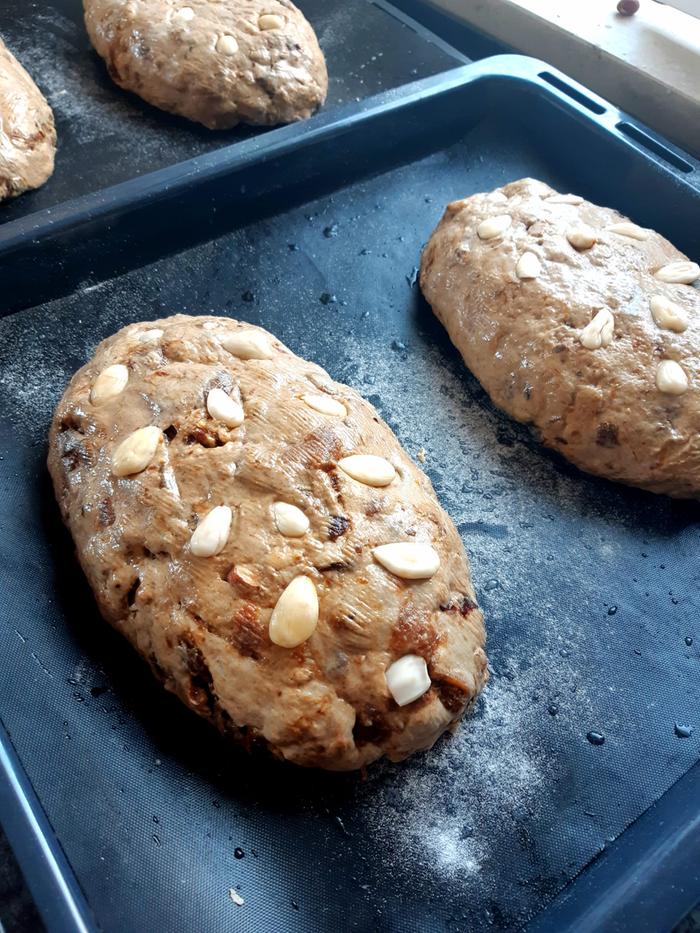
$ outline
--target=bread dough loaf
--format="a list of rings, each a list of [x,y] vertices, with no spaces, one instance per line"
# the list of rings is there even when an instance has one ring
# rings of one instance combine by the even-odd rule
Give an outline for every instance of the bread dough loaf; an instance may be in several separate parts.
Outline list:
[[[85,22],[93,46],[106,63],[111,77],[117,84],[163,110],[182,115],[211,129],[231,128],[240,122],[267,125],[307,119],[326,98],[328,80],[324,57],[312,27],[290,0],[84,0]]]
[[[700,492],[700,291],[692,284],[700,274],[700,269],[658,233],[637,226],[613,210],[595,205],[573,195],[562,195],[537,180],[522,179],[489,193],[478,194],[450,204],[423,253],[420,276],[423,293],[476,377],[497,405],[520,421],[535,425],[543,442],[588,472],[671,496],[696,497]]]
[[[56,135],[52,110],[33,80],[0,39],[0,200],[18,195],[27,190],[40,187],[53,173],[56,144]]]
[[[411,461],[373,407],[349,387],[333,382],[323,369],[296,356],[264,330],[223,318],[179,316],[127,327],[99,345],[93,359],[76,373],[55,413],[50,432],[49,466],[59,504],[103,616],[133,643],[168,689],[223,731],[241,739],[261,738],[276,755],[300,764],[335,769],[356,769],[384,754],[395,761],[431,745],[472,703],[487,678],[482,616],[476,604],[465,553],[454,525],[438,504],[428,478]],[[386,678],[392,664],[407,657],[414,659],[392,670],[389,679],[404,706],[396,703]]]

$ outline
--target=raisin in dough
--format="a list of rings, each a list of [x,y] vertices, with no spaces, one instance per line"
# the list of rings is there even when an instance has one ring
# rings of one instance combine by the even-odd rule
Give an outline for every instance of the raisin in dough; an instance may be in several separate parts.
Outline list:
[[[33,80],[0,39],[0,200],[16,196],[29,189],[37,188],[46,182],[53,172],[56,143],[56,135],[52,110]]]
[[[450,204],[423,253],[420,277],[422,291],[466,362],[496,404],[519,421],[534,425],[544,442],[587,472],[675,497],[697,497],[700,493],[700,292],[692,283],[700,276],[700,269],[654,230],[640,228],[615,211],[554,190],[539,181],[524,179]]]
[[[193,709],[236,738],[262,738],[276,755],[300,764],[335,769],[356,769],[384,754],[395,761],[431,745],[472,703],[487,678],[482,616],[475,603],[466,556],[454,525],[438,504],[429,480],[411,461],[373,407],[347,386],[332,382],[325,370],[296,356],[264,330],[223,318],[177,316],[152,323],[128,326],[99,345],[93,359],[76,373],[55,413],[50,433],[49,466],[59,504],[103,616],[130,639],[165,685]],[[399,543],[406,547],[374,549]]]
[[[290,0],[84,0],[85,22],[93,46],[106,63],[111,77],[117,84],[163,110],[179,114],[212,129],[231,128],[240,122],[267,125],[307,119],[325,100],[328,85],[325,60],[312,27]]]

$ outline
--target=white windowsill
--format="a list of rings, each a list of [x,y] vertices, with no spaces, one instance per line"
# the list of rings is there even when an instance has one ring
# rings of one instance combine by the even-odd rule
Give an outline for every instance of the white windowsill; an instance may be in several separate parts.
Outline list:
[[[616,12],[616,0],[427,0],[434,6],[447,11],[486,33],[526,54],[545,60],[678,144],[692,154],[700,157],[700,19],[653,0],[641,0],[641,9],[634,17],[621,17]],[[683,0],[689,8],[700,7],[700,0]]]

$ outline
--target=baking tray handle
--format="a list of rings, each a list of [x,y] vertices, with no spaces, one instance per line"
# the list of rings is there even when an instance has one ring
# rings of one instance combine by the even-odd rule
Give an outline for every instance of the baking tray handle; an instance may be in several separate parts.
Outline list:
[[[94,933],[97,927],[80,888],[37,797],[20,763],[5,727],[0,720],[0,821],[16,857],[39,913],[49,933]]]
[[[612,134],[621,145],[636,152],[641,152],[664,172],[674,175],[685,184],[690,184],[700,191],[700,161],[667,141],[653,131],[573,79],[542,61],[524,56],[502,55],[490,59],[491,63],[512,72],[515,77],[531,81],[544,88],[569,108],[573,107],[588,119],[597,123],[608,133]],[[511,67],[517,60],[517,68]]]

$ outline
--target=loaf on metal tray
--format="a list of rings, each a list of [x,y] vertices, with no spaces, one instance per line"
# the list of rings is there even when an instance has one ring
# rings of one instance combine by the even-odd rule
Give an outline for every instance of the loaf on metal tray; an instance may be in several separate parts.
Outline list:
[[[497,405],[518,420],[534,425],[544,443],[590,473],[676,497],[700,496],[700,291],[692,285],[700,275],[700,268],[653,230],[642,228],[613,210],[587,202],[577,195],[560,194],[538,180],[522,179],[494,191],[451,202],[423,253],[420,276],[421,289],[467,364]]]
[[[103,616],[132,642],[167,688],[224,732],[243,740],[261,738],[276,755],[303,765],[335,769],[355,769],[383,755],[397,761],[430,745],[469,708],[486,680],[484,630],[461,541],[423,472],[414,465],[373,407],[349,387],[333,382],[323,369],[298,357],[263,329],[223,318],[181,316],[128,326],[99,345],[93,359],[76,373],[56,410],[50,431],[49,466],[60,507]]]
[[[226,129],[241,123],[269,125],[307,119],[325,100],[328,84],[325,60],[313,29],[301,12],[290,0],[187,0],[176,3],[166,0],[84,0],[85,22],[93,46],[105,62],[113,81],[159,108],[183,116],[212,129]]]
[[[27,190],[36,188],[44,184],[53,172],[56,146],[56,135],[53,112],[39,89],[27,72],[11,53],[0,38],[0,200],[16,196]]]

